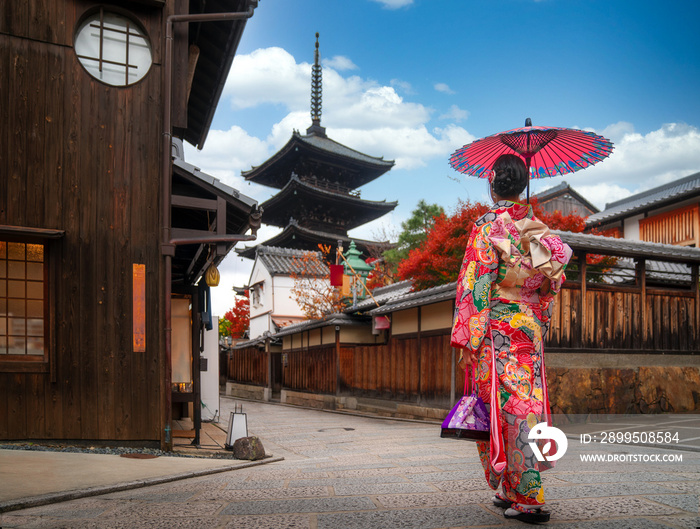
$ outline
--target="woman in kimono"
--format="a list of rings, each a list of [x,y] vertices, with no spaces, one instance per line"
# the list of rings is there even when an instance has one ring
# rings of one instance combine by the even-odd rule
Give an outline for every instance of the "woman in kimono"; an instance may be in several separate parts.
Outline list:
[[[553,462],[539,462],[528,442],[529,430],[538,423],[551,421],[543,357],[543,341],[548,331],[554,299],[564,280],[564,269],[571,256],[571,249],[534,216],[531,206],[520,203],[520,195],[526,187],[529,176],[526,166],[519,156],[507,154],[496,159],[489,182],[494,206],[474,224],[458,279],[455,315],[451,340],[453,346],[462,350],[460,362],[463,368],[475,363],[478,393],[489,410],[491,422],[490,441],[478,441],[477,445],[488,483],[492,490],[503,489],[492,498],[495,505],[506,508],[505,517],[536,523],[548,522],[551,513],[543,509],[545,502],[540,472],[552,466]]]

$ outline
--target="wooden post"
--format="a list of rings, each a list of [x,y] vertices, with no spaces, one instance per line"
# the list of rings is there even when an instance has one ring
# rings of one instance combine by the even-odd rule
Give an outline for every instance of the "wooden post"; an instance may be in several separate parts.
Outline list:
[[[581,320],[581,346],[585,348],[589,346],[586,341],[587,308],[587,303],[586,296],[587,290],[586,286],[587,278],[587,272],[586,253],[582,252],[579,257],[580,263],[581,298],[581,308],[580,312]]]
[[[700,337],[700,287],[699,283],[700,279],[699,266],[698,264],[691,264],[691,288],[695,295],[695,300],[694,304],[695,308],[695,325],[694,334],[691,338],[697,341]]]
[[[422,379],[422,352],[421,329],[421,316],[422,318],[421,306],[418,306],[417,311],[417,336],[416,343],[417,341],[418,363],[418,374],[417,387],[419,399],[422,398],[422,389],[421,385]]]
[[[454,403],[456,398],[456,379],[455,381],[456,373],[456,351],[454,347],[451,347],[451,369],[450,392],[450,403]]]
[[[336,383],[335,394],[339,396],[340,390],[340,326],[335,326],[335,346],[336,372]]]
[[[639,259],[636,266],[637,284],[640,288],[640,305],[642,328],[642,343],[645,349],[647,345],[646,342],[648,335],[647,327],[648,319],[646,285],[646,259]]]
[[[191,299],[192,310],[191,319],[192,323],[191,334],[192,375],[193,393],[193,420],[195,435],[192,444],[196,446],[200,445],[201,415],[201,388],[200,365],[203,324],[201,314],[202,309],[199,298],[199,289],[203,287],[191,287]]]
[[[270,337],[266,335],[265,340],[265,348],[267,363],[267,386],[270,392],[270,398],[272,398],[273,387],[272,374],[272,359],[270,349]]]
[[[226,225],[227,221],[226,214],[226,202],[222,197],[217,197],[216,227],[216,233],[220,235],[226,235]],[[216,246],[216,255],[226,255],[227,251],[227,247],[226,243],[218,243]]]

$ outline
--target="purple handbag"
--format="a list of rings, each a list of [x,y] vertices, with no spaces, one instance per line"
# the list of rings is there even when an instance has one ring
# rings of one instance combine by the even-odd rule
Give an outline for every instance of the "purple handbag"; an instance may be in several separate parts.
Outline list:
[[[448,414],[442,424],[441,431],[441,437],[446,438],[456,438],[472,440],[490,440],[490,418],[483,401],[477,394],[475,380],[475,367],[473,367],[471,381],[472,390],[470,395],[466,395],[466,389],[467,382],[465,376],[465,382],[464,395],[456,404]]]

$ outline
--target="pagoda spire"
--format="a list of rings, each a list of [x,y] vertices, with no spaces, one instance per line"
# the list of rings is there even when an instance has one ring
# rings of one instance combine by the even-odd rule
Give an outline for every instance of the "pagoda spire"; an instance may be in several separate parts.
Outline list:
[[[319,34],[317,31],[316,36],[314,59],[314,64],[312,68],[311,87],[311,113],[312,125],[307,130],[307,134],[313,134],[326,137],[325,128],[321,126],[322,102],[322,68],[320,64],[319,40]]]

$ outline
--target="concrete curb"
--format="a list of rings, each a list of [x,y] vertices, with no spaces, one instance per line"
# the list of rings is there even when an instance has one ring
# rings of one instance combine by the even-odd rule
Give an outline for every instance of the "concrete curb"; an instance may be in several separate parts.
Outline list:
[[[230,471],[283,461],[285,457],[271,457],[258,461],[244,462],[233,464],[228,466],[187,472],[182,473],[108,485],[47,494],[32,497],[0,502],[0,513],[2,513],[77,499],[151,486],[175,481]]]

